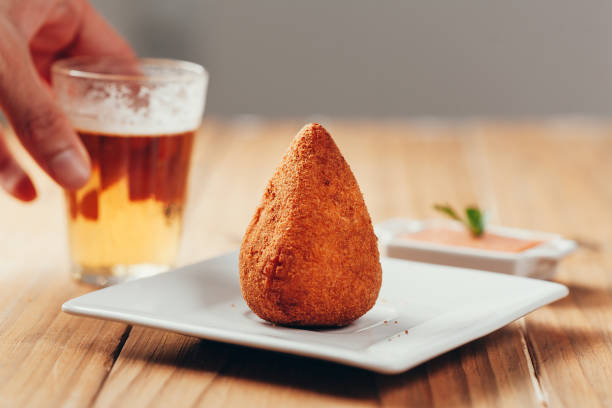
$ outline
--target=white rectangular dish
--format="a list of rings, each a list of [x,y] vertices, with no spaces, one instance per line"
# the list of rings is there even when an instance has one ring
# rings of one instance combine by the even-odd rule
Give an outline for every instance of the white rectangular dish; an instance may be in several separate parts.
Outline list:
[[[61,307],[64,312],[168,330],[207,339],[305,356],[327,360],[389,374],[402,372],[432,358],[492,332],[536,309],[567,295],[567,287],[555,283],[472,270],[382,258],[383,282],[379,298],[373,309],[352,324],[341,328],[312,330],[276,326],[260,319],[251,312],[242,298],[238,278],[238,253],[234,252],[159,275],[105,288],[68,301]]]
[[[461,224],[448,220],[413,220],[401,218],[395,218],[380,223],[375,226],[375,231],[378,237],[381,256],[431,263],[483,270],[536,278],[541,279],[549,279],[553,277],[556,271],[559,261],[577,248],[574,241],[565,239],[558,235],[540,232],[497,226],[487,226],[487,231],[501,236],[542,241],[539,245],[521,252],[512,253],[438,244],[430,242],[401,239],[402,234],[412,233],[434,227],[464,228]]]

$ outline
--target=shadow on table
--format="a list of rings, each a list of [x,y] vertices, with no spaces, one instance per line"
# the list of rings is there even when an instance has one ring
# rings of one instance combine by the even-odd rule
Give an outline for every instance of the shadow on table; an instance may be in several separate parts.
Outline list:
[[[409,406],[424,406],[435,405],[434,401],[443,406],[467,406],[475,404],[487,406],[500,406],[500,400],[510,404],[509,395],[517,406],[530,406],[539,401],[539,396],[534,393],[533,380],[541,382],[545,371],[547,376],[557,378],[565,375],[568,362],[584,364],[593,378],[606,378],[607,366],[600,364],[601,355],[597,351],[606,348],[608,339],[612,337],[612,330],[588,329],[570,326],[565,322],[559,325],[536,322],[532,323],[527,318],[526,337],[522,338],[522,331],[511,325],[445,354],[401,375],[382,377],[379,386],[381,399],[391,399],[391,405],[407,401]],[[530,372],[528,358],[535,370],[535,379]],[[608,391],[603,388],[596,390],[604,394]],[[476,395],[478,400],[471,401],[470,396]],[[593,387],[602,387],[605,381]]]
[[[492,348],[500,354],[509,368],[513,365],[516,358],[523,358],[517,330],[511,327],[499,330],[483,338],[434,359],[405,373],[397,375],[381,375],[369,371],[314,359],[185,337],[178,348],[168,345],[158,347],[153,355],[133,348],[128,354],[123,354],[123,358],[146,360],[153,364],[171,365],[180,370],[199,370],[219,373],[215,381],[224,378],[237,378],[267,385],[280,390],[289,388],[316,394],[322,394],[350,401],[377,404],[380,400],[386,404],[407,403],[411,406],[424,406],[433,405],[435,395],[437,400],[442,389],[454,403],[470,403],[470,387],[477,383],[482,388],[479,392],[479,401],[484,398],[494,404],[501,392],[489,360]],[[529,378],[524,378],[522,370],[507,370],[504,375],[510,383],[525,384],[529,393],[531,385]]]
[[[154,364],[174,365],[178,369],[218,372],[217,380],[224,377],[246,379],[254,382],[286,388],[300,389],[309,392],[334,396],[341,398],[375,402],[377,398],[375,374],[369,371],[328,362],[274,352],[221,343],[193,338],[185,337],[182,345],[178,351],[176,347],[159,347],[153,356],[133,350],[123,358],[132,359],[142,359]]]
[[[476,402],[495,407],[508,394],[529,405],[535,398],[532,380],[529,373],[526,347],[531,347],[538,369],[551,370],[561,368],[568,351],[579,355],[600,345],[610,333],[580,330],[527,321],[527,340],[522,340],[522,331],[511,325],[436,358],[400,375],[381,375],[368,371],[319,360],[221,343],[167,333],[162,334],[164,339],[175,339],[161,342],[152,353],[136,347],[122,353],[124,359],[146,360],[150,363],[172,366],[179,370],[192,370],[218,373],[210,387],[214,389],[216,381],[233,378],[266,385],[266,392],[278,392],[291,389],[313,394],[322,394],[350,402],[391,405],[428,406],[445,401],[444,405],[469,405]],[[147,328],[141,335],[148,338],[155,335]],[[470,395],[477,396],[478,401],[472,401]]]
[[[528,394],[532,392],[529,378],[525,376],[525,371],[517,368],[517,364],[524,364],[520,341],[520,333],[513,325],[498,330],[490,334],[444,354],[405,373],[394,376],[382,376],[378,379],[381,398],[386,405],[423,406],[468,406],[476,404],[486,406],[498,406],[502,397],[508,388],[513,388],[520,393]],[[499,371],[503,371],[504,382],[499,382]],[[477,397],[473,402],[471,395]]]

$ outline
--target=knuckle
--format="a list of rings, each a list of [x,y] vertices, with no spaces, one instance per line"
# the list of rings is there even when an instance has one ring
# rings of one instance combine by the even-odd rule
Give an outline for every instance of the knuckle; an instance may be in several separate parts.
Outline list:
[[[17,130],[19,136],[29,152],[39,161],[46,162],[72,145],[69,135],[70,129],[64,116],[51,106],[39,106],[27,110],[22,116],[22,120]]]
[[[29,109],[25,112],[21,130],[23,133],[22,137],[26,137],[30,143],[36,144],[45,143],[50,135],[56,135],[63,131],[64,127],[63,118],[57,111],[48,107],[36,107],[38,108]]]

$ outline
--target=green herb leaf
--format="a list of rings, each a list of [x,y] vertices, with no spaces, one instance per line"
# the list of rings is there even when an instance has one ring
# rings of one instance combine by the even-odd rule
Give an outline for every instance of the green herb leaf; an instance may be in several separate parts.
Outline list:
[[[467,217],[468,225],[470,230],[474,236],[479,236],[483,234],[484,230],[485,223],[484,216],[480,209],[476,207],[466,207],[465,212]]]
[[[450,217],[451,218],[464,224],[467,229],[476,237],[480,236],[484,233],[485,227],[485,217],[483,212],[476,206],[470,206],[465,209],[466,218],[465,219],[458,215],[458,213],[448,204],[445,205],[435,204],[434,209]]]
[[[441,212],[453,219],[463,222],[463,221],[450,205],[443,205],[437,204],[433,206],[435,207],[433,208],[440,212]]]

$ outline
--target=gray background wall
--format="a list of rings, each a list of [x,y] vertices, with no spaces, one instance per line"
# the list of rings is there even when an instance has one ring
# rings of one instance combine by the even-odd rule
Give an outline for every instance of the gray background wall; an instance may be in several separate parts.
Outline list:
[[[130,40],[141,55],[182,58],[202,63],[212,73],[207,112],[219,114],[251,113],[275,116],[321,114],[349,116],[412,116],[431,115],[454,116],[528,116],[566,114],[608,115],[612,110],[612,1],[545,0],[478,1],[322,0],[297,1],[285,0],[92,0],[95,6]]]

